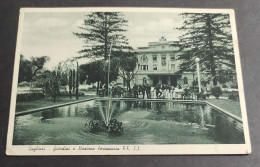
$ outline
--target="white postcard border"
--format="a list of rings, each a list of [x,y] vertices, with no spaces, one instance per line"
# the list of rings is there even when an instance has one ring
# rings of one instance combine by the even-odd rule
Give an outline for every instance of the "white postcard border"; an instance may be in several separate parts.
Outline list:
[[[245,100],[241,66],[239,53],[238,42],[234,10],[232,9],[219,9],[171,8],[152,8],[112,7],[107,7],[103,8],[99,7],[85,7],[83,8],[21,8],[20,12],[16,50],[14,66],[11,98],[9,118],[9,122],[7,139],[6,152],[7,155],[150,155],[169,154],[173,155],[188,154],[251,154],[251,148]],[[72,145],[12,145],[13,137],[16,100],[16,96],[18,81],[19,64],[22,41],[24,14],[31,12],[93,12],[96,11],[102,11],[135,12],[162,12],[177,13],[181,12],[194,13],[226,13],[230,15],[235,58],[237,76],[241,109],[245,139],[245,144],[189,144],[149,145]],[[83,150],[78,150],[81,146]],[[90,148],[94,148],[96,150],[91,150]]]

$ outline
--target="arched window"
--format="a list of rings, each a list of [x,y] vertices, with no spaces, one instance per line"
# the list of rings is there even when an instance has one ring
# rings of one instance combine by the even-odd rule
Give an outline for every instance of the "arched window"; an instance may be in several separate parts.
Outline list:
[[[143,83],[146,84],[147,82],[147,80],[144,76],[143,81]]]
[[[184,77],[184,84],[188,84],[188,80],[187,77]]]

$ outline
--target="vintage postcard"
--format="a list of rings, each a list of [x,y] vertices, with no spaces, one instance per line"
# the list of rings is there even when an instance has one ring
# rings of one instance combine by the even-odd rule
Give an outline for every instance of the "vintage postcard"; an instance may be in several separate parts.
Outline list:
[[[13,79],[8,135],[6,151],[7,155],[112,155],[185,154],[250,154],[251,150],[240,60],[234,11],[230,9],[190,9],[168,8],[21,8],[20,13]]]

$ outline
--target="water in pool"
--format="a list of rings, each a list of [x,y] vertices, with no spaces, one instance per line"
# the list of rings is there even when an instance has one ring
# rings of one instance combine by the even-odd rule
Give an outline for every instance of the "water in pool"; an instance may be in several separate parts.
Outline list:
[[[15,122],[13,141],[13,145],[74,145],[83,144],[81,145],[110,144],[235,144],[244,143],[244,137],[241,123],[213,108],[205,104],[195,103],[182,103],[170,101],[149,101],[99,100],[90,101],[56,108],[16,117]],[[106,132],[90,132],[90,129],[84,125],[92,120],[98,120],[98,119],[106,122],[112,119],[116,119],[123,123],[124,132],[118,136],[110,134]]]

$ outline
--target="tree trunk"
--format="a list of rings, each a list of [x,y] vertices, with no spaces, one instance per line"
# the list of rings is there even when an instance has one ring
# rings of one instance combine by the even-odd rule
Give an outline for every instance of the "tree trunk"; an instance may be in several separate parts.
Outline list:
[[[130,80],[126,80],[127,86],[127,90],[130,91],[131,89],[130,84]]]
[[[213,39],[212,32],[211,27],[212,29],[210,14],[207,14],[207,20],[208,34],[209,50],[210,64],[210,68],[211,74],[213,77],[213,85],[216,86],[217,84],[216,71],[214,56],[214,50],[212,41]]]
[[[108,38],[107,33],[108,35],[107,30],[107,16],[105,13],[105,26],[104,39],[105,37],[104,42],[104,56],[105,62],[108,58]]]
[[[99,92],[99,89],[100,81],[98,81],[97,86],[96,93],[98,96]]]

